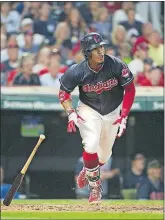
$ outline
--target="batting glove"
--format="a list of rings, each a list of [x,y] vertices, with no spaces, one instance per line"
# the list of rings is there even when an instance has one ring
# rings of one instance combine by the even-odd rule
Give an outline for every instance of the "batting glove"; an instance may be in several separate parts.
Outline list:
[[[123,117],[121,116],[112,124],[114,125],[119,124],[119,129],[117,134],[117,138],[120,138],[124,133],[126,129],[127,117]]]
[[[67,132],[76,132],[76,125],[79,129],[79,124],[85,122],[83,118],[77,114],[75,110],[73,109],[69,111],[68,114],[68,123]]]

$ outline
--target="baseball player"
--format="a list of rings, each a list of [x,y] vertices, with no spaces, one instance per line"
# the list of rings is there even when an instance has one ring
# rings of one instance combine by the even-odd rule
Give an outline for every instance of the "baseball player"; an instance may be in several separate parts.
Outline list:
[[[61,85],[59,93],[59,99],[68,115],[68,123],[67,132],[76,132],[76,125],[79,129],[84,150],[83,153],[83,158],[84,166],[77,179],[78,188],[82,188],[89,184],[89,191],[90,189],[89,202],[92,203],[97,202],[101,200],[102,190],[100,176],[100,166],[106,163],[111,156],[114,142],[116,138],[121,136],[126,128],[126,123],[128,115],[134,100],[135,93],[135,89],[133,81],[133,76],[126,64],[116,57],[105,55],[105,50],[103,45],[106,44],[98,33],[91,32],[93,33],[86,34],[81,41],[81,46],[82,52],[85,58],[82,62],[72,65],[60,79],[60,83]],[[79,101],[76,111],[72,106],[71,93],[77,85],[79,88]]]

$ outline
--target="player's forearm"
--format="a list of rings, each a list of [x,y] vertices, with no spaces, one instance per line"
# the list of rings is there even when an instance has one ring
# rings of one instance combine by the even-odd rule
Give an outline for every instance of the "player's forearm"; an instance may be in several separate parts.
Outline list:
[[[64,109],[67,113],[71,111],[73,109],[71,95],[65,91],[61,90],[59,92],[59,98],[60,102],[62,105]]]
[[[132,83],[126,86],[125,87],[125,92],[123,100],[122,108],[121,112],[121,116],[126,117],[127,117],[129,113],[131,108],[134,101],[135,95],[135,87],[133,81]]]
[[[72,102],[71,100],[67,100],[65,101],[62,103],[61,103],[65,111],[68,112],[72,110],[73,109]]]

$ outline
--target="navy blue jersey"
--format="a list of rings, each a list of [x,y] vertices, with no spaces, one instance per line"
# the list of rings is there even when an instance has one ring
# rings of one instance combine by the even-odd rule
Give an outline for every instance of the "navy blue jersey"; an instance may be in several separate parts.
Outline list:
[[[101,69],[97,72],[96,72],[90,68],[86,59],[78,64],[72,65],[60,79],[61,86],[60,89],[65,91],[71,93],[77,85],[79,88],[79,99],[85,104],[92,108],[98,112],[102,115],[106,115],[116,109],[121,103],[123,99],[124,90],[123,86],[127,85],[133,80],[133,76],[125,63],[119,59],[111,56],[105,55],[104,63]]]

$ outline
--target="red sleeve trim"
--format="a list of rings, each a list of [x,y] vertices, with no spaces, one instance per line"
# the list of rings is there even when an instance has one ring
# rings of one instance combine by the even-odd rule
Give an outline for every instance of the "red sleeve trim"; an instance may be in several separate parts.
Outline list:
[[[122,109],[121,112],[121,116],[123,117],[127,117],[129,113],[131,108],[134,101],[135,95],[135,86],[133,82],[131,82],[131,83],[125,86],[124,85],[125,93],[123,99]]]

